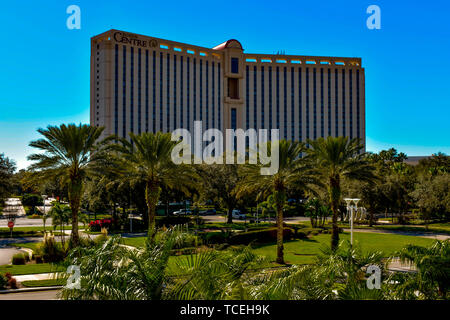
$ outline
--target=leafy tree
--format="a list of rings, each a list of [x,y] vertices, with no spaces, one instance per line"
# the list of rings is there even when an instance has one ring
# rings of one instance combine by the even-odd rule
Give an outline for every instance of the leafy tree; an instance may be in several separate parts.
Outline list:
[[[6,197],[12,193],[13,176],[16,169],[16,165],[15,162],[7,157],[2,153],[0,155],[0,205]]]
[[[283,245],[283,210],[286,200],[286,195],[288,188],[309,188],[311,184],[316,183],[312,169],[306,160],[300,157],[301,153],[306,151],[305,144],[295,141],[290,141],[282,140],[280,141],[271,143],[279,143],[279,167],[278,172],[272,175],[261,175],[260,166],[254,165],[249,165],[244,168],[242,181],[237,188],[237,195],[240,196],[250,193],[258,192],[258,198],[265,198],[270,195],[273,195],[277,216],[277,263],[284,264]],[[270,145],[268,141],[269,146],[267,150],[271,150]]]
[[[156,134],[152,133],[144,133],[137,135],[130,133],[131,142],[124,139],[121,139],[119,144],[115,145],[113,149],[118,152],[120,166],[123,174],[134,181],[145,183],[145,195],[148,211],[148,232],[149,236],[154,236],[156,207],[160,196],[162,186],[188,194],[192,192],[198,179],[196,174],[190,165],[180,164],[176,164],[172,161],[171,154],[174,147],[178,142],[172,141],[170,133],[165,133],[157,132]]]
[[[43,199],[41,195],[35,194],[24,194],[22,197],[22,203],[24,206],[28,206],[32,207],[32,212],[33,214],[36,213],[36,206],[40,206],[44,204]]]
[[[232,223],[232,210],[236,208],[238,201],[235,191],[237,185],[241,177],[238,172],[238,165],[234,164],[205,164],[198,166],[197,170],[202,180],[202,198],[205,200],[211,199],[212,200],[218,200],[219,204],[227,208],[227,223]]]
[[[30,142],[29,146],[45,152],[29,155],[28,159],[35,162],[30,166],[30,170],[34,172],[35,179],[51,180],[57,177],[61,178],[63,183],[67,185],[68,191],[69,202],[72,213],[72,228],[70,246],[77,246],[79,242],[78,225],[78,217],[83,191],[83,187],[86,177],[97,173],[96,167],[100,167],[103,154],[99,148],[98,140],[103,130],[103,127],[95,127],[81,124],[77,125],[73,124],[63,124],[59,126],[48,126],[47,129],[37,129],[43,138]]]
[[[417,166],[417,170],[420,172],[426,172],[435,175],[445,173],[450,173],[450,157],[443,153],[439,152],[432,155],[432,157],[427,158],[420,160]]]
[[[309,141],[311,147],[308,151],[311,156],[315,159],[316,163],[324,178],[326,178],[329,197],[329,202],[333,213],[332,226],[331,249],[337,248],[339,241],[339,230],[337,222],[338,216],[338,209],[342,199],[341,182],[344,179],[363,181],[370,181],[375,179],[372,167],[365,156],[361,151],[363,147],[358,139],[356,138],[350,140],[346,137],[330,137],[325,138],[320,138],[314,141]]]
[[[274,198],[272,194],[268,196],[266,200],[260,203],[259,208],[260,208],[262,212],[262,215],[265,219],[266,217],[270,219],[270,214],[274,212],[276,212]]]
[[[328,206],[323,205],[319,199],[317,198],[311,198],[306,204],[306,209],[307,207],[305,214],[306,216],[310,217],[311,224],[313,228],[319,227],[323,227],[326,221],[326,219],[330,214],[330,210]]]
[[[416,200],[416,203],[423,212],[427,221],[432,217],[436,217],[443,220],[447,220],[450,219],[450,174],[443,174],[435,176],[428,174],[420,177],[418,182],[414,191],[411,192],[411,196]]]

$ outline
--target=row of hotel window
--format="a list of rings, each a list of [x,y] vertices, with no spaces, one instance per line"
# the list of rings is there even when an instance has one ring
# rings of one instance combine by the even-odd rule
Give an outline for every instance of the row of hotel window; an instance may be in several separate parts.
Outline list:
[[[156,131],[156,125],[156,69],[157,55],[155,51],[151,52],[153,74],[152,115],[152,124],[150,129],[148,112],[149,100],[148,88],[149,78],[149,52],[145,49],[145,131]],[[212,102],[211,109],[213,126],[215,122],[215,103],[217,102],[217,121],[221,130],[221,74],[220,62],[215,66],[211,61],[212,79]],[[115,117],[115,133],[119,134],[118,116],[119,112],[118,90],[119,78],[119,49],[116,44],[115,61],[115,97],[114,101]],[[335,103],[335,136],[339,135],[338,117],[339,107],[345,104],[345,70],[342,70],[342,105],[338,101],[338,72],[335,73],[335,90],[336,94]],[[130,113],[134,114],[134,51],[131,47],[130,56]],[[317,135],[316,117],[317,113],[316,82],[316,68],[312,68],[313,72],[313,113],[314,139]],[[160,83],[159,102],[159,128],[163,128],[163,68],[160,69],[159,79]],[[250,128],[250,121],[249,66],[246,66],[246,127]],[[321,103],[320,108],[321,120],[321,127],[320,137],[325,135],[324,129],[323,68],[319,68],[321,82],[320,89]],[[228,96],[235,99],[239,98],[239,90],[238,79],[228,77]],[[359,70],[356,70],[357,114],[356,124],[358,137],[360,132],[360,96]],[[122,107],[127,105],[126,94],[126,50],[124,45],[123,51],[122,78],[123,84]],[[200,66],[199,99],[200,119],[202,121],[203,111],[203,61],[199,59]],[[209,82],[208,61],[205,61],[206,73],[206,99],[205,103],[206,119],[206,127],[209,127],[209,114]],[[279,68],[276,66],[276,127],[280,127],[279,122],[280,103],[279,98]],[[291,83],[294,83],[294,71],[298,71],[298,83],[299,87],[298,104],[302,110],[302,88],[301,68],[291,68]],[[269,81],[269,123],[272,123],[272,67],[268,67]],[[167,68],[166,88],[167,92],[167,103],[170,107],[170,55],[167,54],[166,64]],[[309,91],[309,68],[306,68],[306,118],[309,119],[310,106]],[[191,84],[188,80],[186,84],[187,108],[187,118],[188,126],[191,126],[190,107]],[[176,101],[177,93],[177,70],[176,55],[174,55],[173,92],[174,101]],[[196,115],[196,106],[197,82],[197,72],[193,72],[193,110]],[[172,120],[175,129],[177,125],[177,111],[174,105],[172,116],[166,118],[168,129]],[[261,105],[265,106],[264,95],[264,67],[261,67]],[[138,132],[142,132],[141,123],[142,110],[141,99],[138,99]],[[350,109],[350,136],[353,131],[353,99],[349,99]],[[330,71],[328,67],[328,83],[327,87],[328,93],[328,105],[331,106],[331,80]],[[183,73],[183,57],[180,55],[180,93],[183,97],[183,84],[181,80]],[[342,116],[342,134],[346,133],[345,108],[341,108]],[[284,94],[284,112],[287,113],[287,86],[283,86]],[[331,135],[331,108],[328,108],[328,135]],[[294,119],[294,108],[291,108],[291,121],[302,123],[301,112],[299,114],[299,119]],[[138,49],[138,73],[141,74],[141,49]],[[253,66],[254,85],[257,89],[257,67]],[[141,97],[142,92],[141,77],[138,77],[138,96]],[[187,78],[190,79],[190,62],[188,56],[186,66]],[[254,129],[257,125],[257,107],[253,110]],[[235,65],[231,64],[233,73],[238,73],[238,61],[234,59]],[[350,96],[352,96],[352,70],[349,70]],[[287,130],[287,115],[284,119],[284,137],[288,137]],[[261,123],[265,123],[264,107],[260,109]],[[253,103],[256,107],[258,91],[254,89],[253,93],[254,99]],[[294,90],[290,90],[291,104],[295,106],[294,95]],[[122,108],[123,124],[126,123],[126,108]],[[130,117],[130,128],[134,133],[134,118]],[[163,53],[159,52],[159,64],[163,66]],[[235,126],[236,116],[232,111],[232,127]],[[287,71],[285,66],[283,71],[284,83],[286,83]],[[215,74],[217,74],[217,84],[218,94],[215,98],[215,91],[216,79]],[[183,115],[183,99],[180,99],[180,111]],[[309,120],[306,124],[307,139],[309,137]],[[123,126],[122,135],[126,136],[126,127]],[[179,125],[183,127],[183,119],[181,115]],[[294,137],[294,125],[290,136]],[[196,58],[193,62],[196,71]],[[300,140],[302,140],[301,131],[300,132]]]

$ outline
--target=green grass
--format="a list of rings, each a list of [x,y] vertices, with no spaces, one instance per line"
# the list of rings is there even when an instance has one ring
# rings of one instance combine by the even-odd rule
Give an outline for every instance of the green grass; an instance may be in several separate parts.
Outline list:
[[[31,250],[36,251],[37,247],[40,243],[41,242],[29,242],[25,243],[21,243],[11,244],[12,246],[31,249]]]
[[[33,237],[42,236],[43,234],[44,227],[42,226],[34,226],[32,227],[14,227],[12,236],[15,237]],[[1,229],[0,227],[0,238],[6,238],[11,236],[11,234],[10,229],[6,227],[2,227]],[[55,235],[60,235],[59,228],[55,231],[51,225],[47,225],[45,230],[48,231],[53,231],[54,236]],[[71,230],[72,226],[65,226],[64,229],[67,230]],[[84,226],[79,226],[80,230],[84,230]]]
[[[143,247],[147,238],[148,237],[134,237],[130,238],[122,238],[123,241],[125,245],[137,247]]]
[[[23,286],[28,287],[45,287],[60,286],[64,286],[67,282],[67,280],[65,279],[50,279],[46,280],[37,280],[23,281],[22,284]]]
[[[409,244],[424,246],[431,244],[434,240],[420,237],[391,234],[361,233],[354,232],[354,241],[359,243],[364,251],[382,251],[386,257]],[[316,255],[320,253],[322,247],[329,247],[330,243],[330,234],[319,234],[308,239],[300,240],[296,240],[285,242],[284,247],[285,258],[286,262],[293,264],[306,264],[313,263]],[[263,256],[268,257],[270,261],[275,261],[276,255],[276,244],[270,244],[266,245],[259,245],[255,246],[255,252]],[[146,237],[137,237],[135,238],[123,238],[125,244],[137,247],[143,247]],[[350,233],[342,233],[339,240],[350,240]],[[182,257],[171,257],[172,260]]]
[[[388,256],[396,251],[409,244],[424,246],[430,245],[433,241],[432,239],[423,238],[414,236],[368,233],[362,233],[354,232],[354,243],[359,242],[363,251],[382,251],[385,256]],[[284,246],[285,262],[293,264],[306,264],[313,263],[316,255],[320,253],[322,247],[330,247],[330,234],[321,234],[308,239],[285,242]],[[261,245],[255,248],[255,252],[259,254],[267,257],[273,262],[276,258],[276,244],[269,245]],[[350,233],[340,234],[340,241],[350,239]]]
[[[0,274],[4,274],[7,272],[11,273],[13,275],[21,275],[32,274],[47,273],[59,271],[60,271],[64,270],[52,264],[48,263],[43,263],[42,264],[38,264],[16,265],[4,265],[0,266]]]
[[[44,227],[42,226],[35,226],[31,227],[15,227],[13,228],[13,232],[27,232],[34,231],[39,232],[44,230]],[[0,229],[0,233],[3,232],[10,232],[10,229],[7,227],[1,227]],[[49,225],[46,225],[46,231],[48,231],[53,230],[53,226]],[[71,230],[73,226],[69,225],[64,227],[65,230]],[[53,231],[57,231],[61,228],[57,227],[58,230],[55,230]]]
[[[354,229],[371,229],[391,231],[415,232],[426,232],[437,233],[450,234],[450,223],[447,222],[443,223],[433,223],[428,225],[428,231],[424,225],[397,225],[399,224],[393,225],[375,225],[372,227],[365,225],[354,225]],[[345,224],[340,222],[339,226],[343,228],[349,228],[348,222]]]

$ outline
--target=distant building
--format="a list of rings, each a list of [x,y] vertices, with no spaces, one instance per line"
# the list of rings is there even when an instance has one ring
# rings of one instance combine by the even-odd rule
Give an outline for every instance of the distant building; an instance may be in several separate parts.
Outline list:
[[[405,160],[404,162],[411,165],[417,165],[419,162],[421,160],[430,158],[432,156],[408,156]]]
[[[244,49],[238,40],[229,40],[213,48],[208,48],[115,30],[110,30],[91,39],[91,102],[90,119],[92,125],[106,127],[104,134],[116,134],[125,138],[130,131],[135,133],[160,131],[169,132],[177,128],[193,129],[193,120],[202,120],[204,129],[215,128],[222,130],[229,128],[280,129],[280,138],[304,141],[318,137],[337,136],[359,137],[365,145],[365,77],[360,58],[352,58],[244,53]]]

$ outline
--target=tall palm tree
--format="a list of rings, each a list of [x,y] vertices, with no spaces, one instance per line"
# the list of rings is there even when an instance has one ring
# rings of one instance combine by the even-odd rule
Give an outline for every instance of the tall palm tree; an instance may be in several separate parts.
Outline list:
[[[30,146],[38,149],[44,152],[29,155],[27,160],[36,161],[28,168],[35,172],[35,178],[47,180],[59,177],[63,183],[67,184],[69,201],[72,214],[72,229],[70,243],[71,247],[79,245],[78,222],[78,215],[83,189],[83,185],[85,177],[95,172],[95,167],[101,163],[101,152],[92,153],[98,149],[97,142],[103,130],[103,127],[95,127],[84,124],[63,124],[59,126],[49,126],[45,129],[41,128],[37,130],[44,138],[30,142]]]
[[[148,232],[149,236],[154,236],[156,207],[163,186],[173,190],[178,190],[186,194],[193,192],[198,177],[190,165],[182,164],[176,164],[172,161],[171,154],[174,147],[178,142],[171,140],[171,134],[158,132],[154,134],[146,132],[139,135],[130,133],[131,142],[124,139],[121,139],[119,144],[114,145],[112,149],[118,152],[119,159],[122,172],[134,181],[140,181],[145,183],[145,197],[147,205],[148,215]]]
[[[70,221],[71,211],[69,207],[58,202],[54,202],[52,207],[48,214],[52,217],[52,224],[53,224],[55,228],[59,226],[60,227],[61,239],[62,248],[65,249],[65,243],[64,239],[65,239],[64,225],[68,224]]]
[[[302,142],[281,140],[275,143],[279,143],[279,167],[278,172],[273,175],[261,175],[259,166],[251,165],[244,167],[243,171],[244,177],[241,182],[237,187],[237,195],[240,196],[258,191],[258,199],[262,198],[266,199],[269,195],[273,195],[274,205],[277,215],[276,219],[277,227],[277,263],[284,264],[283,245],[283,209],[286,199],[286,193],[289,188],[307,188],[311,184],[318,183],[314,178],[313,172],[306,159],[300,157],[301,153],[306,151],[305,145]],[[272,150],[269,146],[267,150]]]
[[[341,182],[344,179],[364,181],[371,181],[375,179],[373,172],[374,168],[369,163],[365,154],[360,152],[363,148],[358,138],[349,140],[348,137],[333,137],[329,136],[326,138],[320,138],[313,141],[309,139],[310,148],[308,152],[316,162],[317,167],[322,173],[326,180],[329,197],[330,206],[333,213],[332,222],[332,227],[331,248],[336,249],[339,242],[339,231],[337,223],[339,205],[342,199]]]

